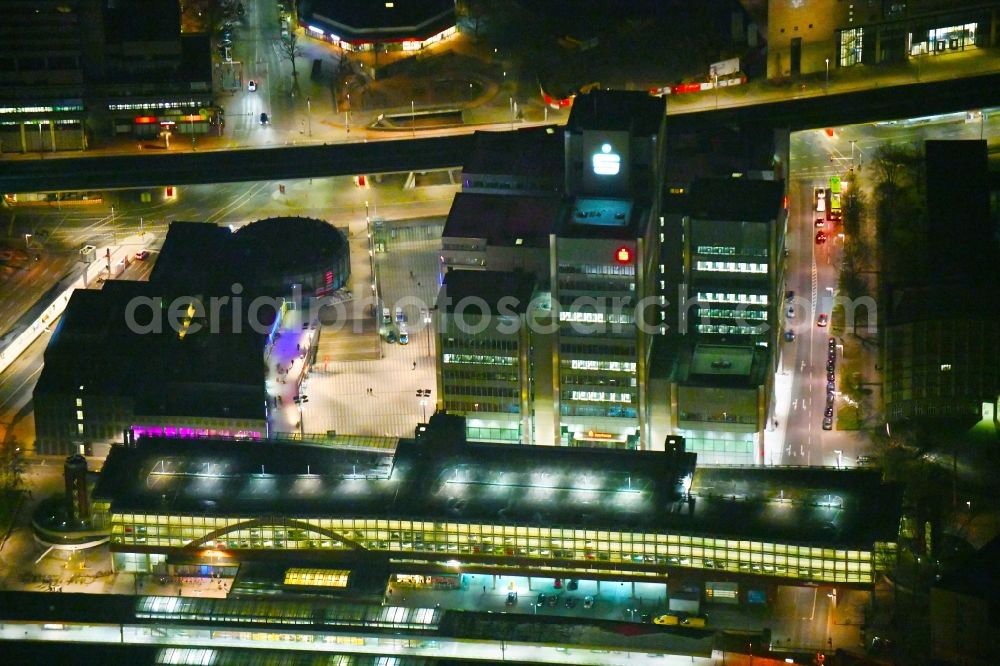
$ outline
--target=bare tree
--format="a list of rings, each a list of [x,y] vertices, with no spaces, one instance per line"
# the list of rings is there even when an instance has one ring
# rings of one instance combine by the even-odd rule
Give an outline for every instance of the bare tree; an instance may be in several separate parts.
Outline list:
[[[297,34],[293,31],[289,31],[287,35],[282,37],[279,44],[279,51],[282,58],[290,61],[292,67],[293,79],[297,79],[296,58],[301,57],[304,53],[297,43]]]

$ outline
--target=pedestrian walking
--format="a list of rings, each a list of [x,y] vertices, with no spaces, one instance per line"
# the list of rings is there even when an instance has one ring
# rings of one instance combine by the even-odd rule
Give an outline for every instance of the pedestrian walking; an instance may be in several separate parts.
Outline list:
[[[412,365],[412,369],[415,370],[417,365],[418,364],[414,361]]]

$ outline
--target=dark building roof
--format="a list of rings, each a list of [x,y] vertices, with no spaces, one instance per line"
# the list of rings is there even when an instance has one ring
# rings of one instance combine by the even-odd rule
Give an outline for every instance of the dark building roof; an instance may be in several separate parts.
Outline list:
[[[665,164],[665,183],[688,187],[698,178],[712,178],[731,177],[733,173],[741,173],[747,176],[770,173],[775,169],[774,156],[779,151],[774,130],[771,126],[745,125],[738,126],[714,124],[704,128],[675,121],[674,117],[667,123],[666,148],[669,156]],[[778,173],[774,177],[781,178],[783,174]]]
[[[702,219],[763,222],[776,219],[783,206],[784,188],[782,181],[753,180],[745,178],[702,178],[695,180],[687,196],[686,209],[692,217]]]
[[[187,222],[172,222],[150,279],[151,288],[167,295],[230,295],[234,293],[234,285],[240,285],[244,296],[264,295],[275,296],[287,294],[273,294],[274,285],[284,285],[301,274],[331,270],[350,250],[343,232],[321,220],[297,217],[279,217],[257,221],[243,227],[234,233],[213,223]]]
[[[425,39],[455,25],[455,9],[454,0],[396,0],[390,3],[380,1],[334,0],[298,0],[298,11],[301,19],[329,29],[342,39],[350,42],[397,41],[412,39]]]
[[[498,132],[476,131],[473,140],[474,147],[463,164],[463,174],[493,174],[534,181],[551,183],[554,193],[560,192],[564,183],[564,141],[562,133],[549,128],[540,127]],[[467,188],[472,183],[464,183]]]
[[[963,562],[951,573],[943,577],[934,587],[948,590],[988,601],[992,607],[990,619],[996,624],[1000,624],[1000,537],[996,537],[971,556],[968,560]]]
[[[684,386],[698,386],[718,388],[754,389],[766,383],[766,379],[769,368],[767,349],[755,345],[723,344],[695,344],[685,341],[680,344],[675,360],[673,379]]]
[[[245,270],[261,271],[271,274],[294,274],[321,269],[329,265],[332,258],[348,252],[347,240],[343,232],[324,221],[310,218],[294,217],[280,217],[256,221],[237,230],[234,235],[240,265]]]
[[[459,192],[455,196],[443,232],[443,238],[485,238],[489,245],[509,246],[520,245],[528,247],[549,248],[549,236],[554,230],[561,214],[562,204],[558,198],[546,196],[512,196],[491,194]]]
[[[967,277],[993,284],[1000,274],[997,264],[1000,255],[990,216],[990,192],[987,142],[982,140],[933,140],[925,142],[927,216],[927,252],[937,277]]]
[[[265,337],[245,325],[238,333],[223,317],[216,332],[211,331],[207,321],[195,320],[204,327],[199,331],[190,330],[182,339],[172,325],[160,298],[147,282],[108,281],[102,290],[78,289],[71,296],[65,312],[46,349],[44,366],[34,393],[129,396],[135,401],[136,413],[148,415],[181,416],[210,416],[257,419],[265,419],[263,350]],[[133,299],[143,299],[134,312],[134,322],[143,325],[152,324],[153,312],[161,316],[159,331],[133,327],[126,316],[127,307]]]
[[[236,268],[230,250],[233,235],[228,228],[209,223],[176,221],[170,223],[167,234],[150,276],[150,284],[154,290],[164,294],[182,295],[205,294],[230,294]]]
[[[463,418],[437,414],[417,439],[401,440],[394,456],[275,442],[251,446],[235,441],[140,439],[133,447],[115,446],[106,461],[93,497],[112,501],[114,510],[234,515],[281,514],[364,517],[616,529],[638,529],[870,549],[874,541],[896,541],[901,495],[896,487],[883,485],[878,473],[862,470],[796,469],[773,468],[700,470],[694,477],[695,503],[683,503],[683,479],[694,471],[694,454],[594,449],[584,452],[558,447],[523,447],[465,442]],[[219,472],[210,484],[203,480],[204,472]]]
[[[988,319],[997,320],[1000,316],[1000,295],[997,291],[995,285],[979,281],[971,282],[965,280],[951,279],[928,284],[908,286],[891,285],[890,290],[890,302],[887,311],[889,325],[901,324],[919,321],[975,319]]]
[[[102,3],[106,7],[104,11],[105,35],[109,43],[170,41],[179,40],[181,28],[180,3],[175,0],[115,0]]]
[[[484,305],[489,313],[496,314],[524,313],[532,297],[537,282],[534,274],[523,272],[460,270],[451,270],[445,274],[442,287],[438,294],[437,307],[449,313],[454,313],[456,308],[470,315],[478,315],[481,311],[479,305]],[[499,308],[501,299],[505,299],[503,313]]]
[[[643,91],[595,90],[576,97],[566,127],[566,132],[579,133],[585,130],[610,130],[629,131],[635,136],[657,136],[666,113],[666,102],[663,98],[654,97]]]

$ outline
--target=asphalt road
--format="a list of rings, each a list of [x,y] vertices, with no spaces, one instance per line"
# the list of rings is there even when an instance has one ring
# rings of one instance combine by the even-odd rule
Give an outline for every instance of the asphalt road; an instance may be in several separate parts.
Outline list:
[[[844,175],[852,165],[859,170],[859,183],[866,192],[871,189],[870,162],[880,145],[911,144],[917,146],[927,139],[986,139],[995,156],[1000,143],[1000,113],[984,113],[985,121],[965,122],[963,114],[913,122],[865,124],[834,128],[832,137],[820,129],[792,134],[789,227],[787,246],[791,249],[785,289],[795,291],[798,305],[789,326],[797,335],[795,342],[783,342],[783,360],[780,371],[791,376],[791,394],[779,398],[791,401],[784,427],[785,439],[780,451],[770,451],[768,464],[799,465],[855,465],[858,456],[868,453],[868,442],[861,433],[840,430],[822,431],[826,392],[827,341],[831,329],[816,326],[818,313],[831,313],[831,288],[836,288],[842,243],[834,234],[841,229],[826,224],[825,230],[832,236],[824,245],[816,246],[814,221],[818,215],[813,208],[813,187],[828,187],[830,175]],[[879,380],[873,360],[868,371],[875,391],[874,404],[880,405]],[[838,373],[843,358],[838,354]]]

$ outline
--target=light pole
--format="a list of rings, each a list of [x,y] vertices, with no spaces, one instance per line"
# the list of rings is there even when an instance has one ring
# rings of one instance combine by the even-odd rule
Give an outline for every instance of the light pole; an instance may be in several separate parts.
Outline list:
[[[427,333],[427,356],[429,357],[431,354],[431,336],[432,332],[431,330],[432,318],[428,309],[424,309],[424,315],[423,322],[425,326]]]
[[[375,301],[376,311],[380,305],[379,300],[375,255],[375,247],[371,224],[371,220],[369,207],[369,203],[366,199],[365,203],[366,215],[366,225],[369,244],[369,249],[372,277],[372,288]],[[376,315],[379,316],[382,314],[377,311]]]
[[[842,465],[842,450],[835,450],[834,452],[836,456],[836,465],[837,469],[841,469]]]
[[[308,130],[308,136],[312,138],[311,123],[311,97],[307,97],[307,108]]]
[[[413,100],[411,100],[411,136],[415,138],[415,104]]]
[[[825,58],[826,74],[826,80],[825,87],[827,92],[828,92],[829,80],[829,66],[830,62],[829,58]]]
[[[421,406],[423,415],[423,422],[426,423],[427,422],[426,413],[426,408],[428,400],[431,394],[431,389],[419,389],[415,392]]]

